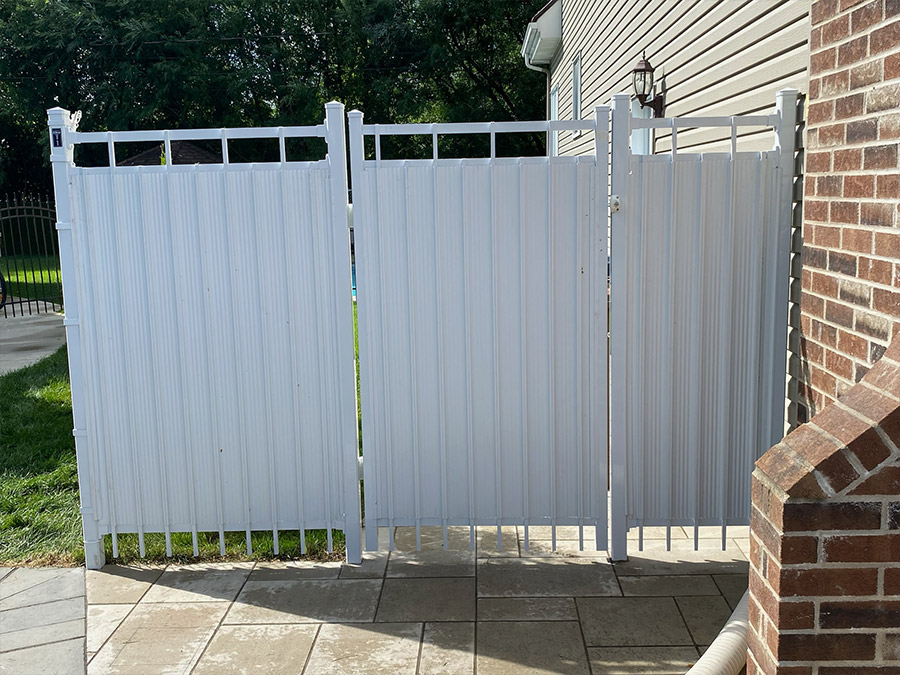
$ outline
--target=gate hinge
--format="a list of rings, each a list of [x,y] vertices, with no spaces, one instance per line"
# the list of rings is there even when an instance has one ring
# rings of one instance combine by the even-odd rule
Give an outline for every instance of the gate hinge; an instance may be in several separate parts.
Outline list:
[[[620,208],[620,199],[618,195],[611,195],[609,198],[609,207],[610,213],[615,213],[619,212]]]

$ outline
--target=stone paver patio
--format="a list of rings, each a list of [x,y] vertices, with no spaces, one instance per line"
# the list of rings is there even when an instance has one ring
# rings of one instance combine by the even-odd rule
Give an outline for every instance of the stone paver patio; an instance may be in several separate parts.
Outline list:
[[[684,673],[716,636],[747,587],[746,528],[736,528],[725,551],[721,551],[718,530],[704,531],[699,552],[679,527],[673,531],[672,551],[666,552],[663,531],[646,529],[643,552],[633,541],[630,561],[611,566],[602,552],[578,552],[577,528],[557,528],[559,553],[553,553],[540,528],[530,528],[529,552],[525,550],[522,528],[503,528],[503,551],[496,551],[496,529],[479,529],[476,552],[469,552],[468,528],[453,528],[444,552],[440,528],[422,528],[422,551],[416,551],[413,528],[397,529],[394,553],[367,554],[361,566],[308,562],[226,563],[136,567],[110,566],[86,573],[86,638],[75,636],[44,646],[84,644],[88,674],[245,673],[438,675],[479,675]],[[3,620],[0,649],[10,673],[50,673],[39,654],[6,646],[8,620]],[[59,631],[70,624],[60,619]]]

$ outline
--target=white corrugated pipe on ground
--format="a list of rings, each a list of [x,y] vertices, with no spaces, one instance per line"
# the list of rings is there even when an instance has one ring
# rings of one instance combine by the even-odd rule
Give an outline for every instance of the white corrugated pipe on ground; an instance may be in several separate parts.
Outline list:
[[[728,621],[714,641],[686,675],[738,675],[746,665],[746,659],[748,640],[748,597],[749,591],[747,591],[733,612]]]

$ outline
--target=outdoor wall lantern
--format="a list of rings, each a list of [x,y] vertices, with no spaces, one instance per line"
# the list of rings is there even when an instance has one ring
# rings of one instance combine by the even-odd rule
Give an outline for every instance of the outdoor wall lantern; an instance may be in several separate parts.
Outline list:
[[[665,79],[661,80],[659,93],[655,93],[654,80],[654,69],[646,57],[646,53],[642,52],[642,57],[638,62],[632,73],[635,96],[640,103],[642,108],[647,107],[652,109],[654,117],[663,117],[665,106]]]

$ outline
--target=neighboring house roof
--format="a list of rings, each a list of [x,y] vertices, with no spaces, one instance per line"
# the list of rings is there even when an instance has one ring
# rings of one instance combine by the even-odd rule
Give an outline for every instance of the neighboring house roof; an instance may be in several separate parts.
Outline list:
[[[215,164],[223,162],[220,157],[187,141],[171,141],[172,164]],[[159,145],[124,160],[116,162],[120,166],[146,166],[161,165],[164,153],[163,144]]]

